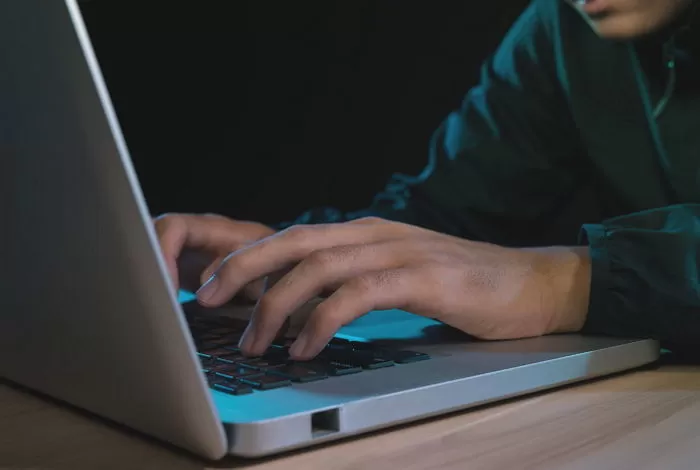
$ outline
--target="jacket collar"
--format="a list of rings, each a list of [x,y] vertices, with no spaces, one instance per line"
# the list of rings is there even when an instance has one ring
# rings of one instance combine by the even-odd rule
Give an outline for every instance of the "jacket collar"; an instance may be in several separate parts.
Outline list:
[[[696,0],[691,7],[685,20],[682,24],[679,30],[678,35],[679,35],[678,40],[687,47],[696,51],[700,51],[700,0]]]
[[[684,12],[678,19],[662,32],[662,37],[666,40],[673,38],[677,47],[687,50],[700,51],[700,0],[695,0]]]

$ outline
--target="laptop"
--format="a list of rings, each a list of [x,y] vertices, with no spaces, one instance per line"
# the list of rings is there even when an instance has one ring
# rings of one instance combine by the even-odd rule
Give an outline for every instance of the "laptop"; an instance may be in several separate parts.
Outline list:
[[[213,460],[229,454],[256,457],[296,449],[642,366],[658,359],[659,345],[653,340],[561,335],[514,341],[476,341],[437,322],[396,310],[373,312],[342,329],[313,363],[291,363],[285,358],[286,338],[280,338],[262,358],[244,358],[235,347],[245,315],[238,307],[202,311],[171,284],[126,145],[76,0],[5,0],[0,3],[0,159],[0,211],[3,225],[0,235],[0,375],[9,381]]]

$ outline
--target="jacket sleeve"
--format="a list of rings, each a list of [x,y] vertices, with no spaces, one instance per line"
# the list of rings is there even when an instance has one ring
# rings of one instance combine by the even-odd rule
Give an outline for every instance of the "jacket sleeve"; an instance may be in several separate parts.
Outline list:
[[[700,204],[689,204],[666,207],[614,218],[595,225],[583,225],[582,241],[589,244],[592,261],[592,280],[589,311],[584,331],[589,333],[624,336],[649,337],[657,339],[669,350],[687,350],[700,336]]]
[[[559,76],[553,39],[557,25],[555,2],[535,0],[514,24],[493,56],[484,63],[479,84],[468,93],[460,108],[448,116],[434,134],[429,146],[429,163],[418,177],[395,175],[383,192],[377,195],[370,208],[348,214],[326,208],[309,211],[293,223],[335,222],[370,215],[401,221],[456,235],[508,245],[537,244],[546,221],[562,208],[578,183],[580,156],[577,134],[566,100],[565,79]],[[580,222],[571,228],[571,242],[576,242]]]

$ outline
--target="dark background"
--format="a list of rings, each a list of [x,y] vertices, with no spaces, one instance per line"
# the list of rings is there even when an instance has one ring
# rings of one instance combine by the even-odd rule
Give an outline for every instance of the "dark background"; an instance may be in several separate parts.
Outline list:
[[[507,29],[528,2],[524,0],[507,0],[498,2],[369,0],[280,1],[240,0],[225,2],[185,2],[178,6],[157,6],[110,0],[84,2],[83,12],[137,170],[152,212],[213,212],[270,223],[292,219],[308,207],[328,205],[351,211],[367,205],[393,172],[417,173],[425,163],[430,135],[449,111],[458,106],[465,93],[477,82],[480,64],[494,49]]]

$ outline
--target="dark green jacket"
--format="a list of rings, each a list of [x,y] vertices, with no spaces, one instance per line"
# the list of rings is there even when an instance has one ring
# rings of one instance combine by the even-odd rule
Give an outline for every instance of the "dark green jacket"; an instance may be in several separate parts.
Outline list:
[[[470,238],[512,246],[590,244],[593,264],[592,294],[586,332],[616,335],[655,337],[667,344],[687,345],[700,339],[700,99],[699,22],[687,14],[678,25],[633,43],[601,40],[574,10],[560,0],[535,0],[512,28],[495,54],[484,65],[480,85],[470,91],[461,108],[446,119],[432,139],[429,164],[419,178],[396,176],[370,209],[343,216],[332,210],[311,211],[296,222],[336,221],[372,214]],[[671,74],[665,63],[672,56],[676,63],[676,78],[671,98],[656,118],[653,112],[662,99]]]

